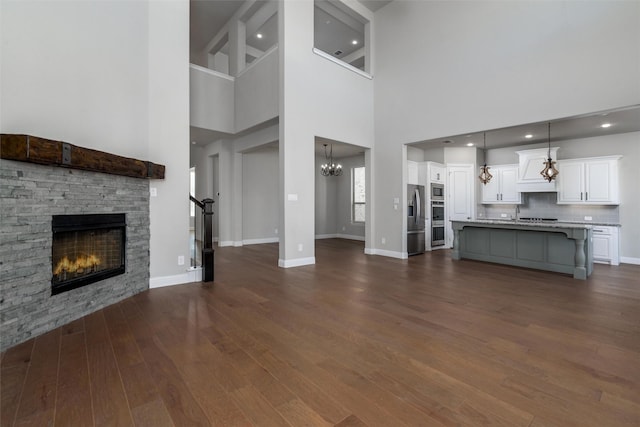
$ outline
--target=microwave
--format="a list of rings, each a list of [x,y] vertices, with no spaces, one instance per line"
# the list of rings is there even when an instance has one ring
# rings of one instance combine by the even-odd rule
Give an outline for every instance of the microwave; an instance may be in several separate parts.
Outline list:
[[[430,189],[431,187],[431,200],[439,200],[444,201],[444,186],[445,185],[441,184],[432,183]]]

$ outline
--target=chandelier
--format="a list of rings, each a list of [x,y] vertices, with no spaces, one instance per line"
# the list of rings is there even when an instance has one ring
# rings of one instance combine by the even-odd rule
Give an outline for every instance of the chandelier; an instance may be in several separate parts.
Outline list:
[[[555,167],[556,162],[551,160],[550,151],[550,121],[548,124],[548,153],[547,160],[543,163],[545,166],[543,170],[539,173],[543,176],[543,178],[550,182],[555,179],[559,172]]]
[[[332,150],[332,146],[331,144],[329,155],[327,155],[327,144],[322,144],[324,145],[325,157],[326,162],[321,166],[321,176],[338,176],[342,175],[343,170],[341,165],[333,163]]]
[[[490,167],[487,166],[486,161],[486,133],[483,134],[484,142],[484,155],[485,161],[484,165],[480,168],[480,173],[479,178],[481,182],[485,185],[490,181],[493,176],[492,175],[489,171]]]

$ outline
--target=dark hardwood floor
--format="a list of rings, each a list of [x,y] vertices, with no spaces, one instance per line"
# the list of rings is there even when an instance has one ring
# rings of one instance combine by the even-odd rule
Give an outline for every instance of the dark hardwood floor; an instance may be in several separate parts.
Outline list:
[[[198,283],[150,290],[12,348],[1,355],[1,426],[106,426],[273,425],[402,426],[640,426],[640,266],[595,266],[595,273],[585,282],[563,275],[469,261],[451,261],[449,251],[439,251],[402,260],[362,255],[362,243],[343,240],[317,241],[317,265],[290,269],[277,268],[277,244],[217,249],[215,284]]]

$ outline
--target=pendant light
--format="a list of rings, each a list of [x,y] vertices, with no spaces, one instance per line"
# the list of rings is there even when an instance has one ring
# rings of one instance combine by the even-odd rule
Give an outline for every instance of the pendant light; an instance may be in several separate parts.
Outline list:
[[[483,134],[484,142],[484,157],[485,161],[484,165],[480,168],[480,173],[479,178],[481,182],[485,185],[490,181],[492,177],[493,177],[489,171],[490,167],[487,166],[486,161],[486,133]]]
[[[543,176],[543,178],[550,182],[556,178],[559,172],[555,167],[556,162],[551,159],[550,152],[550,121],[548,124],[548,153],[547,160],[543,163],[545,166],[543,170],[539,173]]]
[[[324,146],[326,164],[321,165],[321,176],[338,176],[342,175],[342,165],[333,163],[332,150],[332,144],[330,148],[330,153],[328,156],[326,148],[328,144],[323,144]]]

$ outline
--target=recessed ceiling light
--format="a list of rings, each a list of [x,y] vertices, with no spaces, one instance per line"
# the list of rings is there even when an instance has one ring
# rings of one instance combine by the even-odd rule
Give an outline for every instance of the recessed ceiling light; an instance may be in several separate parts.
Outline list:
[[[191,145],[195,145],[198,143],[195,141],[190,142],[193,144]]]
[[[472,142],[470,142],[466,144],[468,147],[474,146],[474,143]]]
[[[264,36],[260,33],[257,33],[256,36],[258,39],[262,39],[263,37]]]
[[[603,128],[607,128],[611,127],[611,123],[604,123],[600,126]]]
[[[526,133],[525,138],[529,139],[532,138],[533,135],[531,134],[527,134]]]
[[[352,44],[355,45],[359,44],[358,43],[358,41],[356,40],[352,40]]]

